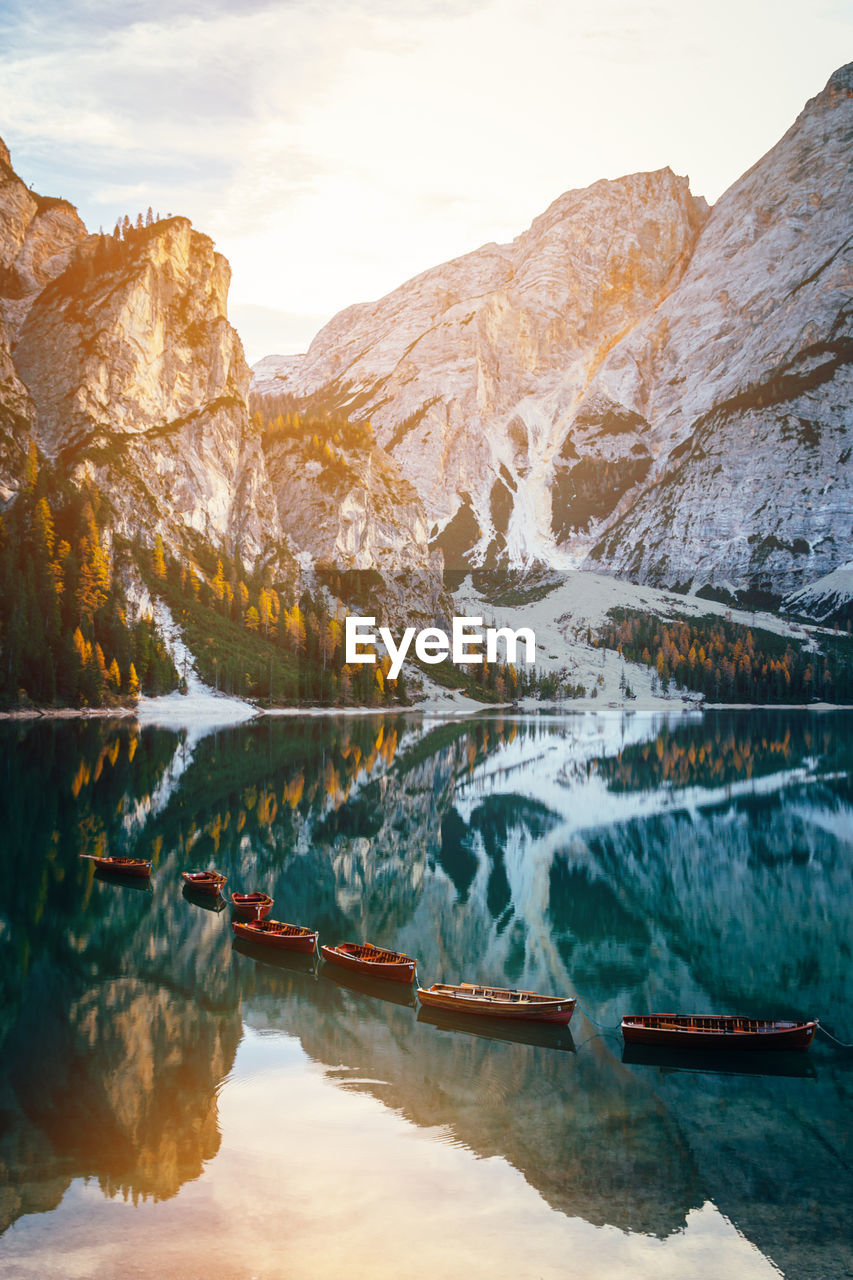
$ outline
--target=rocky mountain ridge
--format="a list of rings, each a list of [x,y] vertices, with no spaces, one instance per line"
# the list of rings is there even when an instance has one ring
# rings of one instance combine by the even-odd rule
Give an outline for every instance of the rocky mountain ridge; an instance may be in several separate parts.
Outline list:
[[[381,300],[348,308],[321,330],[303,358],[265,359],[256,370],[256,387],[371,417],[380,442],[423,496],[433,536],[451,564],[591,566],[654,585],[781,596],[836,568],[853,554],[851,510],[850,325],[853,63],[837,71],[776,146],[726,192],[712,211],[667,169],[565,193],[511,245],[489,245],[411,280]]]
[[[110,516],[107,535],[152,546],[157,535],[176,557],[191,562],[206,549],[242,562],[249,573],[267,569],[288,597],[299,589],[300,571],[294,560],[289,534],[297,534],[295,550],[307,553],[307,566],[328,554],[337,554],[339,567],[375,567],[372,548],[389,543],[384,514],[374,520],[363,477],[348,469],[346,486],[322,456],[300,483],[307,507],[341,511],[347,535],[329,545],[322,531],[289,504],[293,478],[287,465],[268,466],[263,427],[248,411],[249,371],[238,335],[226,319],[230,268],[224,256],[186,218],[172,217],[125,231],[122,237],[89,234],[69,203],[33,195],[13,171],[5,145],[0,152],[0,501],[10,503],[23,482],[30,443],[79,484],[93,484],[107,500]],[[436,561],[426,542],[423,507],[390,458],[379,460],[389,508],[403,513],[395,529],[394,568],[424,570]]]
[[[85,229],[72,206],[63,201],[43,199],[34,195],[12,170],[9,152],[0,138],[0,502],[5,504],[16,492],[30,442],[34,407],[27,388],[17,374],[11,351],[12,345],[33,301],[45,285],[68,267],[75,249],[86,234]]]
[[[273,585],[287,604],[307,586],[343,591],[341,570],[374,575],[394,620],[438,621],[453,609],[441,587],[441,567],[599,569],[635,582],[778,604],[821,613],[840,607],[806,589],[853,559],[850,418],[850,222],[853,65],[838,71],[779,143],[711,209],[668,169],[602,182],[562,195],[510,245],[489,245],[418,276],[378,302],[348,308],[320,332],[305,357],[261,361],[253,388],[257,405],[291,404],[288,423],[249,409],[250,372],[226,311],[231,269],[211,241],[180,217],[91,236],[69,203],[29,192],[0,147],[0,502],[7,507],[25,484],[32,445],[77,485],[96,487],[103,500],[104,540],[163,547],[202,576],[223,556]]]

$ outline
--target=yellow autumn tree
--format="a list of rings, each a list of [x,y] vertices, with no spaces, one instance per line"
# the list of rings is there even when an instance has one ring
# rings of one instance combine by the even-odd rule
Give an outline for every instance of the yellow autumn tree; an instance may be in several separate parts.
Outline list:
[[[211,588],[213,595],[217,602],[221,602],[225,598],[226,586],[222,561],[218,558],[216,572],[212,581]]]
[[[271,615],[271,608],[269,595],[266,589],[262,587],[259,592],[258,605],[256,612],[259,620],[259,625],[266,636],[268,634]]]
[[[152,566],[155,576],[161,579],[165,579],[166,575],[166,566],[163,539],[159,533],[156,536],[152,559]]]
[[[34,514],[34,529],[36,545],[48,560],[53,556],[55,541],[55,529],[53,517],[48,501],[43,497],[37,502]]]
[[[23,487],[25,492],[33,492],[39,475],[38,451],[35,442],[31,440],[28,447],[27,455],[27,459],[24,470],[24,478]]]

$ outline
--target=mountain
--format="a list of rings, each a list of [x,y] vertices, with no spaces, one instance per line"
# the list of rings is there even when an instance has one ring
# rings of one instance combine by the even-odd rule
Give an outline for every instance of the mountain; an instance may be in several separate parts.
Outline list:
[[[157,533],[176,555],[192,559],[204,546],[239,559],[251,571],[268,566],[278,581],[297,578],[285,525],[311,560],[336,557],[339,567],[387,568],[385,557],[372,549],[388,545],[387,507],[400,512],[391,560],[394,568],[428,568],[434,558],[426,544],[424,513],[417,495],[372,440],[360,450],[360,464],[331,467],[322,451],[298,479],[302,512],[293,509],[291,469],[303,462],[278,439],[266,453],[262,424],[248,413],[249,372],[238,335],[226,319],[230,267],[208,237],[194,230],[187,218],[173,217],[127,230],[122,237],[90,235],[69,203],[32,194],[14,172],[5,145],[0,150],[0,497],[6,504],[20,487],[30,440],[77,483],[94,483],[110,507],[109,533],[152,544]],[[345,534],[331,538],[303,514],[316,507],[339,513]],[[386,502],[366,498],[365,481],[379,477]]]
[[[836,568],[853,554],[851,509],[850,323],[853,73],[853,63],[837,71],[776,146],[728,190],[712,210],[669,170],[635,175],[564,194],[511,245],[489,245],[418,276],[380,300],[343,310],[317,335],[303,358],[265,359],[256,370],[256,388],[370,418],[379,440],[423,498],[434,538],[450,564],[589,566],[657,585],[779,597]]]
[[[3,425],[4,495],[7,501],[20,485],[21,462],[31,438],[47,460],[58,461],[73,479],[94,482],[111,504],[110,533],[151,540],[158,531],[169,546],[184,553],[198,537],[254,563],[274,558],[282,536],[264,471],[259,434],[249,423],[246,398],[250,376],[239,339],[226,320],[226,303],[230,272],[227,262],[183,217],[164,220],[123,238],[90,236],[70,204],[33,195],[12,170],[5,146],[0,153],[0,340],[0,421]]]
[[[691,196],[687,182],[667,171],[596,183],[590,190],[567,192],[509,246],[490,245],[423,274],[380,301],[345,310],[318,334],[301,363],[284,363],[278,387],[309,403],[318,401],[371,418],[379,440],[423,496],[432,527],[450,561],[474,545],[481,559],[490,546],[507,549],[514,564],[534,555],[548,559],[548,487],[568,412],[618,338],[666,297],[687,264],[708,207]],[[614,456],[624,452],[614,431]]]
[[[785,608],[794,613],[805,614],[825,623],[853,622],[853,560],[788,596],[784,602]]]
[[[442,558],[430,549],[424,508],[413,485],[404,479],[394,461],[379,447],[370,431],[347,423],[324,441],[309,425],[301,431],[268,431],[265,437],[266,467],[275,497],[279,519],[295,551],[305,551],[321,568],[334,569],[376,570],[389,576],[414,568],[441,574]]]
[[[616,388],[623,403],[644,413],[650,424],[656,461],[650,482],[592,552],[592,559],[635,579],[671,584],[710,583],[735,591],[749,586],[778,596],[834,569],[853,552],[853,470],[847,465],[853,446],[850,281],[853,264],[853,167],[853,67],[853,63],[834,74],[823,92],[810,101],[784,138],[719,200],[677,290],[602,369],[601,382]],[[637,370],[652,392],[645,395]]]
[[[5,505],[17,490],[30,442],[34,407],[28,391],[16,372],[11,349],[31,303],[48,283],[67,268],[77,246],[86,235],[85,228],[71,205],[64,201],[47,199],[34,195],[12,170],[9,152],[0,138],[0,501]]]
[[[176,678],[142,634],[131,637],[137,605],[153,590],[178,611],[204,678],[235,694],[346,700],[352,690],[338,633],[341,611],[380,612],[392,624],[432,625],[465,608],[443,590],[442,568],[513,571],[500,596],[483,576],[477,614],[539,600],[538,621],[560,638],[541,655],[560,678],[587,668],[597,641],[565,596],[578,568],[729,603],[780,605],[842,622],[850,607],[835,575],[853,560],[849,292],[853,64],[837,72],[778,144],[711,209],[667,168],[564,193],[510,245],[490,245],[424,273],[379,301],[348,308],[321,330],[304,357],[267,358],[252,377],[226,311],[231,268],[212,242],[183,217],[125,219],[112,235],[90,235],[70,203],[29,191],[0,143],[0,628],[4,643],[3,703],[135,696]],[[835,654],[802,684],[816,695],[836,679]],[[735,636],[696,624],[696,645],[736,646]],[[683,686],[690,646],[663,666]],[[660,667],[652,634],[633,661]],[[735,687],[712,667],[694,688]],[[771,660],[764,640],[749,652]],[[785,669],[800,678],[793,649]],[[595,686],[610,689],[596,662]]]

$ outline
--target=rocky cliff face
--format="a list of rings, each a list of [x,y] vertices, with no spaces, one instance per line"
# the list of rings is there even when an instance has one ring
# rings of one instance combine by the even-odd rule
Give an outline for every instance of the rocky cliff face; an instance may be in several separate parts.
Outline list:
[[[656,585],[759,589],[782,595],[851,557],[850,483],[850,233],[853,64],[838,71],[776,147],[724,195],[713,212],[667,169],[564,194],[510,246],[490,245],[418,277],[378,302],[351,307],[329,322],[300,361],[263,362],[257,386],[370,414],[381,442],[424,498],[431,525],[450,562],[543,562],[560,569],[591,563]]]
[[[379,439],[423,497],[431,523],[450,559],[475,544],[481,558],[489,547],[506,548],[512,560],[543,555],[552,543],[549,483],[572,413],[604,358],[619,338],[670,293],[687,263],[708,207],[691,195],[686,182],[665,169],[566,193],[509,246],[491,245],[423,274],[378,302],[354,307],[340,314],[317,336],[301,364],[283,364],[279,388],[371,417]]]
[[[30,442],[34,408],[27,389],[18,376],[12,357],[11,348],[33,301],[47,284],[66,269],[76,248],[86,236],[86,230],[72,206],[61,200],[52,200],[34,195],[13,171],[8,150],[0,138],[0,502],[5,503],[16,491]]]
[[[776,147],[724,195],[713,212],[667,169],[567,192],[510,245],[490,245],[423,274],[377,302],[351,307],[325,326],[304,358],[261,362],[255,390],[293,395],[314,418],[374,423],[375,445],[311,453],[299,439],[268,438],[247,413],[249,377],[238,338],[226,319],[229,266],[185,218],[170,219],[119,240],[89,236],[70,204],[33,195],[15,175],[0,148],[0,502],[14,498],[31,440],[79,479],[96,483],[111,505],[113,532],[151,539],[157,531],[182,556],[205,544],[295,577],[287,539],[311,562],[392,574],[435,571],[437,548],[449,564],[593,566],[656,585],[790,594],[853,558],[850,419],[851,137],[853,126],[852,65],[837,72]]]
[[[677,290],[605,362],[596,385],[627,409],[641,414],[650,424],[654,463],[646,487],[633,497],[629,512],[595,547],[591,558],[633,578],[666,584],[712,583],[737,589],[750,585],[781,594],[826,573],[851,556],[853,475],[848,465],[853,437],[850,409],[853,349],[850,306],[853,253],[850,218],[853,184],[850,156],[853,133],[853,63],[833,75],[823,92],[809,102],[785,137],[718,201]]]
[[[363,570],[376,569],[386,575],[413,569],[440,572],[442,559],[430,549],[425,511],[413,486],[404,479],[396,465],[367,432],[363,442],[325,441],[318,450],[312,447],[315,438],[310,432],[268,438],[265,444],[266,462],[277,505],[278,516],[295,550],[308,552],[317,563],[330,568]]]
[[[230,268],[208,238],[194,231],[187,219],[175,218],[135,233],[122,244],[90,237],[79,250],[72,265],[39,294],[21,327],[14,353],[15,364],[35,403],[35,435],[40,448],[50,457],[62,456],[72,473],[93,480],[112,502],[114,531],[129,536],[142,533],[149,541],[157,531],[177,550],[184,551],[196,535],[253,565],[279,558],[282,536],[266,479],[259,431],[249,422],[246,399],[249,377],[240,342],[225,315]]]
[[[376,444],[369,456],[304,457],[298,448],[264,441],[262,427],[248,413],[249,372],[238,336],[227,320],[228,262],[185,218],[171,218],[116,238],[89,235],[70,204],[34,196],[13,172],[5,147],[0,150],[0,501],[11,501],[21,482],[31,440],[51,459],[61,458],[72,479],[95,483],[110,507],[110,533],[151,543],[157,533],[180,558],[192,558],[203,544],[239,558],[250,568],[270,565],[276,578],[292,583],[297,575],[287,537],[312,561],[326,560],[340,568],[435,569],[436,554],[428,547],[426,519],[418,496]]]

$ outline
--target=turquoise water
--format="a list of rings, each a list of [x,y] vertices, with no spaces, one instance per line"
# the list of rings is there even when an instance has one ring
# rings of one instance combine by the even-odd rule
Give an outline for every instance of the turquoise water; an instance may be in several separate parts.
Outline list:
[[[202,736],[116,721],[0,725],[0,1038],[0,1270],[16,1276],[424,1276],[428,1275],[660,1277],[841,1277],[851,1274],[851,1056],[819,1038],[808,1055],[631,1061],[613,1027],[624,1012],[660,1010],[820,1017],[842,1040],[853,1040],[850,953],[853,919],[853,716],[784,711],[651,716],[610,714],[425,723],[406,718],[267,719]],[[569,1033],[512,1031],[420,1016],[408,991],[346,983],[312,961],[272,964],[233,947],[229,910],[209,910],[182,894],[180,870],[212,865],[228,874],[228,889],[264,889],[275,898],[274,917],[319,928],[323,942],[369,939],[416,955],[422,982],[472,980],[574,994],[596,1023],[577,1012]],[[79,853],[132,853],[155,861],[150,889],[99,879]]]

